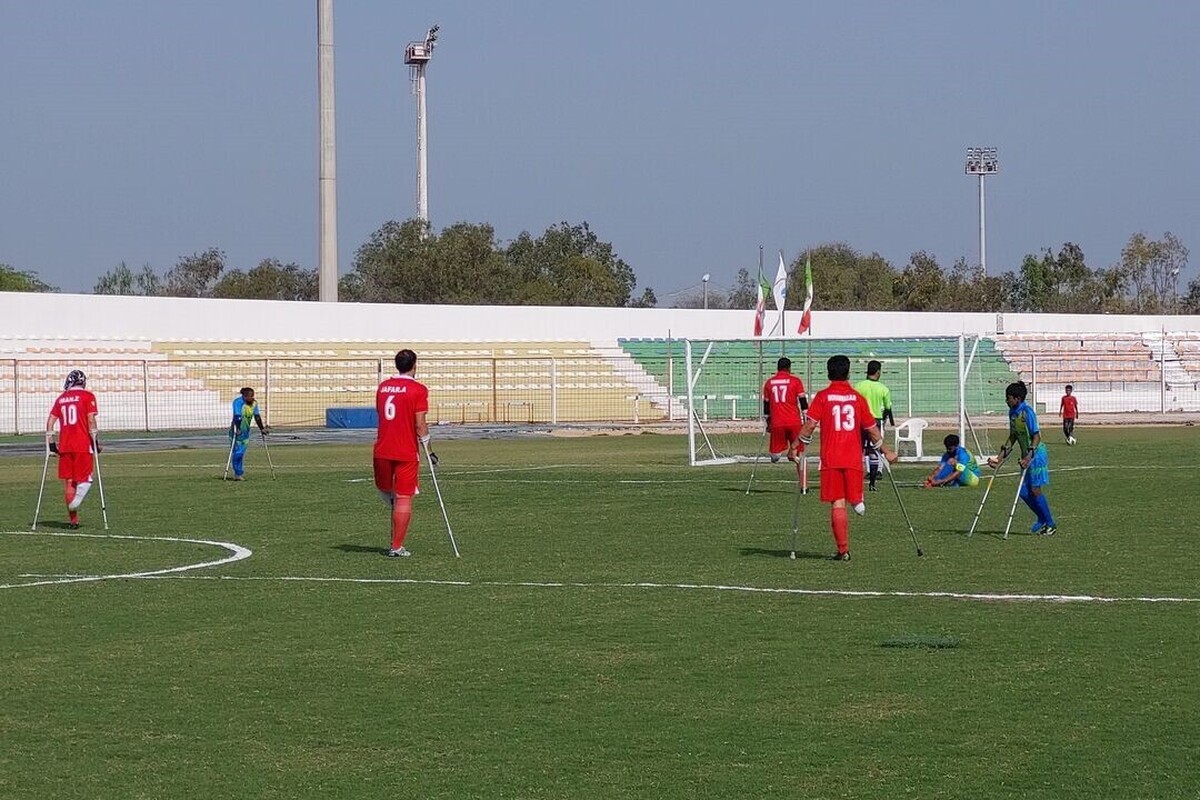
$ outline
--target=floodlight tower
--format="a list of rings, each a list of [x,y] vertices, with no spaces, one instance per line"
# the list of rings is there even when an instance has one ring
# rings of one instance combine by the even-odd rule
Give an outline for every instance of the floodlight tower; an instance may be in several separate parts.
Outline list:
[[[338,296],[336,161],[334,95],[333,10],[333,0],[318,0],[318,74],[319,120],[319,263],[318,271],[319,300],[323,302],[337,302]]]
[[[425,73],[436,42],[439,25],[434,25],[428,31],[424,41],[409,42],[405,52],[405,63],[410,66],[410,79],[412,91],[416,98],[417,154],[417,188],[416,192],[417,208],[417,217],[425,222],[429,222],[427,176],[427,135]]]
[[[969,175],[977,175],[979,187],[979,245],[981,269],[983,276],[987,276],[986,259],[985,197],[984,184],[984,178],[988,175],[998,174],[997,147],[969,147],[967,151],[965,173]]]

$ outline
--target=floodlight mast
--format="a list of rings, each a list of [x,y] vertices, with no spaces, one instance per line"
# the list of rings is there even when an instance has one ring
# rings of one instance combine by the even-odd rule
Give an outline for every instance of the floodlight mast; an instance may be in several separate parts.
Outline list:
[[[997,147],[969,147],[967,151],[965,174],[978,176],[979,240],[980,264],[983,275],[987,276],[986,257],[985,197],[984,178],[988,175],[993,175],[998,173]]]
[[[337,302],[338,295],[336,161],[334,93],[333,0],[318,0],[318,73],[319,117],[319,215],[318,278],[319,298],[320,302]]]
[[[427,169],[427,129],[425,72],[436,42],[439,26],[434,24],[428,31],[424,41],[410,42],[405,51],[405,63],[410,66],[410,79],[412,91],[416,98],[417,154],[416,191],[417,217],[427,223],[429,219],[428,204]]]

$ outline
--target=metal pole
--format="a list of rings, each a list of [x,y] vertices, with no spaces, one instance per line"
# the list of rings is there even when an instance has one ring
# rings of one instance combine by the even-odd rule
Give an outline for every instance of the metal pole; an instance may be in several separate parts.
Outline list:
[[[1166,349],[1165,327],[1161,331],[1161,336],[1159,344],[1160,364],[1160,413],[1165,414],[1166,410]]]
[[[427,164],[427,132],[426,109],[425,80],[425,64],[417,64],[415,68],[416,91],[417,137],[417,215],[420,220],[428,222],[429,218],[428,207]]]
[[[985,216],[985,205],[984,174],[979,174],[979,243],[981,268],[985,277],[987,276],[986,257],[986,239]]]
[[[689,465],[695,466],[695,423],[693,419],[694,413],[693,373],[691,340],[684,340],[684,347],[686,374],[688,429]]]
[[[333,15],[333,0],[318,0],[318,80],[320,141],[319,146],[319,215],[320,219],[319,250],[319,301],[324,302],[338,302],[336,166],[334,85]]]
[[[13,400],[14,416],[13,429],[14,435],[20,435],[20,419],[19,415],[20,411],[19,363],[18,360],[13,358]]]
[[[144,427],[147,432],[150,432],[149,411],[149,403],[148,396],[149,392],[148,385],[148,361],[143,358],[143,390],[144,412]]]
[[[965,372],[966,366],[964,348],[964,335],[960,334],[958,338],[959,403],[959,410],[958,433],[960,442],[966,442],[965,433]]]
[[[551,424],[557,425],[557,360],[552,358],[551,363]]]
[[[668,399],[668,421],[674,421],[674,400],[673,377],[673,356],[671,332],[669,328],[667,340],[667,377]]]
[[[913,394],[912,371],[912,356],[906,357],[907,365],[907,413],[910,418],[913,416]]]
[[[264,401],[265,407],[264,412],[264,424],[270,426],[270,370],[269,366],[270,358],[264,358]]]

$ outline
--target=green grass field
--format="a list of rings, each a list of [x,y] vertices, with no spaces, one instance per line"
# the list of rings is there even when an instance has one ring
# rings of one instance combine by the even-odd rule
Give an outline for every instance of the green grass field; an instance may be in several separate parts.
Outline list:
[[[463,558],[455,560],[427,478],[408,543],[413,559],[383,559],[388,518],[370,483],[367,446],[272,446],[278,481],[252,445],[246,483],[222,483],[223,449],[124,453],[114,441],[102,462],[112,536],[225,541],[253,551],[242,561],[150,577],[67,582],[71,577],[141,573],[224,559],[232,553],[216,545],[157,539],[68,537],[57,481],[49,485],[39,535],[0,535],[0,796],[115,798],[481,797],[540,798],[1197,798],[1200,789],[1200,601],[1193,448],[1179,446],[1183,428],[1083,430],[1074,449],[1050,432],[1055,538],[1029,536],[1030,512],[1019,506],[1012,538],[1001,540],[1016,475],[998,478],[979,533],[965,538],[980,492],[913,488],[924,467],[900,466],[896,475],[926,555],[918,560],[890,487],[868,497],[868,516],[851,520],[852,563],[832,563],[827,511],[814,494],[801,499],[800,559],[788,559],[794,496],[787,467],[759,468],[755,493],[745,495],[748,466],[688,469],[681,437],[654,435],[441,442],[439,478]],[[0,458],[0,531],[29,531],[42,459]],[[1123,597],[1116,601],[952,598],[942,593]],[[94,490],[79,534],[104,534]]]

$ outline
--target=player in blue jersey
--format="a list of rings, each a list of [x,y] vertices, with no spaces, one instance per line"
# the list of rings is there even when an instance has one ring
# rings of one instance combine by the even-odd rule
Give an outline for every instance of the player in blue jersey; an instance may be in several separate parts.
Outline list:
[[[1015,446],[1019,446],[1021,454],[1020,463],[1025,473],[1019,496],[1038,518],[1030,532],[1048,536],[1056,533],[1057,527],[1043,489],[1049,482],[1049,474],[1047,450],[1041,439],[1040,429],[1035,411],[1026,401],[1028,391],[1024,382],[1019,381],[1008,385],[1006,389],[1006,402],[1009,408],[1009,436],[997,457],[988,458],[989,466],[996,467],[1003,463]]]
[[[256,424],[262,435],[267,435],[270,431],[269,427],[264,425],[260,412],[260,408],[256,402],[254,388],[246,387],[240,390],[240,395],[232,402],[232,419],[229,431],[231,442],[231,463],[234,473],[234,480],[244,480],[244,458],[250,437],[252,424]]]
[[[951,434],[944,438],[945,452],[942,456],[939,466],[928,475],[924,484],[926,488],[945,486],[959,486],[974,487],[978,486],[981,478],[981,470],[975,457],[965,448],[961,446],[959,435]]]

